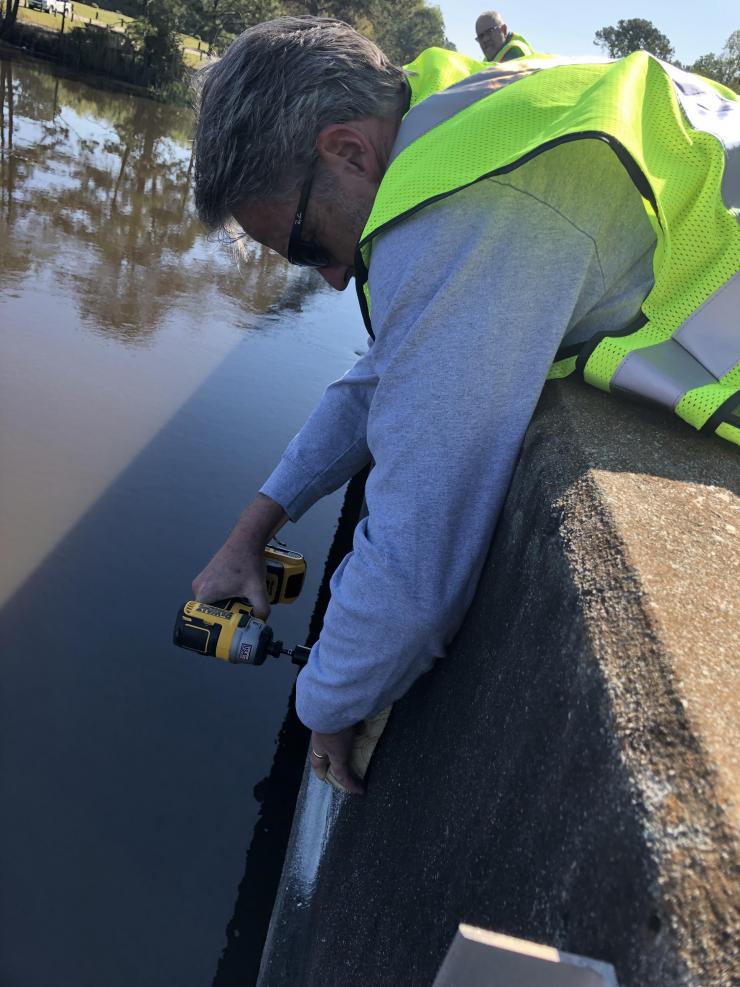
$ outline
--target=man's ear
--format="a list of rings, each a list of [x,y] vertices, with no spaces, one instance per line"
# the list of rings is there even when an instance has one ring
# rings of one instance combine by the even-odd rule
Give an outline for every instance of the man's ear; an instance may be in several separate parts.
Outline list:
[[[350,124],[329,124],[321,130],[317,138],[316,147],[318,153],[322,160],[333,170],[349,170],[356,174],[366,174],[369,169],[372,147],[365,134],[359,129],[354,127]]]

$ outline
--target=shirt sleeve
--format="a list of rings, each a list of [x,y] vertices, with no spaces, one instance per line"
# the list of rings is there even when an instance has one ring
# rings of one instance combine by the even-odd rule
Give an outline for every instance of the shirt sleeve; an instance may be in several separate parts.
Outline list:
[[[275,500],[294,522],[319,499],[339,488],[366,465],[370,458],[367,442],[367,420],[369,407],[377,384],[371,348],[343,377],[329,386],[319,404],[301,430],[287,447],[277,467],[259,491]]]
[[[375,387],[368,389],[367,448],[375,463],[365,490],[369,514],[355,530],[353,549],[335,573],[322,633],[297,681],[297,710],[302,721],[315,731],[336,732],[376,712],[401,696],[446,648],[470,605],[522,440],[558,346],[577,310],[589,309],[604,287],[593,239],[545,203],[517,189],[491,179],[429,206],[382,236],[374,249],[370,277],[376,343],[373,348]]]

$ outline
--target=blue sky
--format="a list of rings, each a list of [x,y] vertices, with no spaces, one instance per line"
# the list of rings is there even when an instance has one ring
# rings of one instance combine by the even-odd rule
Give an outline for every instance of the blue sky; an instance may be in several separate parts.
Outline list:
[[[681,0],[622,0],[618,2],[585,2],[581,0],[567,0],[561,3],[538,0],[495,0],[490,5],[484,0],[436,0],[443,13],[448,36],[462,52],[476,56],[480,51],[475,40],[474,24],[479,13],[490,8],[499,10],[510,29],[522,34],[538,49],[568,55],[597,55],[602,51],[593,44],[595,31],[602,27],[616,24],[618,20],[639,17],[650,21],[669,38],[680,61],[688,64],[707,52],[719,52],[734,29],[740,29],[740,9],[731,2],[716,0],[690,4]]]

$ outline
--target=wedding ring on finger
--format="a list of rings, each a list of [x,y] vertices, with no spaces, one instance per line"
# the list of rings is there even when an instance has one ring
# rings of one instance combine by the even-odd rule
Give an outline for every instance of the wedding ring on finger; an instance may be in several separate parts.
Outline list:
[[[328,754],[324,753],[319,753],[312,749],[312,753],[316,758],[323,759],[328,758]]]

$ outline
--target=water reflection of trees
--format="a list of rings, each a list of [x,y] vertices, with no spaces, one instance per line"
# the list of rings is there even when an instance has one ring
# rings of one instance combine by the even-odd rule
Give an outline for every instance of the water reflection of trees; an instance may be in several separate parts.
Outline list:
[[[96,92],[84,84],[59,78],[40,68],[0,58],[0,220],[0,266],[5,284],[52,274],[60,290],[73,291],[84,323],[128,341],[142,341],[159,329],[173,303],[186,301],[190,313],[202,313],[206,325],[218,314],[219,295],[231,297],[240,307],[259,314],[283,301],[291,308],[318,284],[289,269],[281,259],[249,242],[238,265],[227,251],[208,247],[193,209],[191,193],[192,152],[186,138],[191,124],[187,111],[127,96]]]

